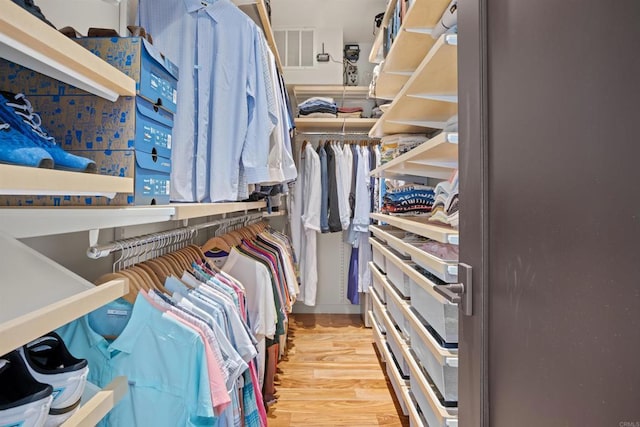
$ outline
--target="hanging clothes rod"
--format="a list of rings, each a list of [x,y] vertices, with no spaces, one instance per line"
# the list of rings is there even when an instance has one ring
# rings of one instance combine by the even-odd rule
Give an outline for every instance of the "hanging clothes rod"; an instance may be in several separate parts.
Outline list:
[[[355,136],[362,137],[368,139],[381,139],[377,137],[370,137],[367,132],[313,132],[307,131],[309,132],[296,132],[296,136],[314,135],[317,136]]]
[[[115,241],[108,244],[91,246],[87,250],[87,257],[94,259],[103,258],[114,252],[128,250],[147,245],[154,245],[162,247],[155,247],[153,250],[176,246],[190,241],[196,236],[198,231],[204,229],[218,226],[226,230],[231,226],[248,225],[258,222],[263,219],[263,213],[259,212],[230,218],[222,219],[186,227],[134,237],[134,238]]]

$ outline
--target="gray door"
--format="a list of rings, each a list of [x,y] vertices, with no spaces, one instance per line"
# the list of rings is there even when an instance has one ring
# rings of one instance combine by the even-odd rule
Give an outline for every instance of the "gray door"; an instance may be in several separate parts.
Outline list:
[[[473,316],[461,316],[460,365],[460,426],[640,427],[640,2],[636,0],[460,0],[459,27],[461,214],[461,261],[474,267]]]

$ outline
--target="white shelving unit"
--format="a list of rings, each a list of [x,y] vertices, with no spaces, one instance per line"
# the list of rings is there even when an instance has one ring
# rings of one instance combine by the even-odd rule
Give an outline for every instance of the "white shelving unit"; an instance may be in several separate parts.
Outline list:
[[[371,213],[370,216],[373,219],[413,233],[443,243],[458,244],[458,230],[447,226],[436,223],[430,223],[426,218],[418,217],[393,216],[379,213]]]
[[[449,403],[457,401],[458,354],[457,349],[457,307],[440,296],[435,288],[444,283],[455,283],[458,279],[458,260],[444,260],[422,250],[418,239],[405,237],[407,232],[443,243],[459,245],[459,230],[421,217],[395,216],[372,212],[371,218],[380,224],[369,227],[374,236],[370,240],[374,253],[374,262],[369,265],[374,278],[373,309],[370,313],[374,339],[387,363],[387,373],[392,377],[389,359],[402,360],[410,382],[394,391],[414,426],[458,426],[457,409],[444,405],[440,398],[446,395]],[[425,133],[445,127],[447,121],[458,112],[457,97],[457,34],[445,34],[434,41],[430,33],[450,1],[416,0],[403,19],[402,27],[388,53],[376,86],[376,96],[393,100],[369,133],[370,138],[401,133]],[[371,177],[395,179],[411,182],[423,182],[427,179],[447,180],[458,168],[458,133],[441,132],[426,142],[371,171]],[[405,345],[387,347],[387,343],[398,339],[394,334],[380,334],[380,327],[393,332],[401,330],[408,341]],[[377,39],[370,56],[371,62],[378,62],[381,41]],[[391,18],[390,5],[385,14],[385,21]]]
[[[400,179],[410,181],[412,177],[447,179],[457,167],[458,163],[458,133],[441,133],[430,140],[371,171],[371,176],[382,178]]]
[[[135,81],[51,27],[43,23],[10,0],[0,0],[0,55],[4,58],[109,100],[114,101],[121,95],[135,96]]]
[[[369,132],[371,137],[380,137],[384,135],[400,133],[423,133],[430,128],[435,129],[440,129],[444,128],[446,121],[458,112],[457,97],[457,34],[445,34],[439,38],[395,98],[388,109]]]
[[[416,69],[435,42],[430,34],[448,5],[450,0],[414,0],[412,6],[407,10],[402,24],[395,39],[384,60],[384,65],[377,80],[375,93],[377,98],[384,99],[394,99]],[[369,58],[371,62],[380,62],[383,39],[383,28],[387,28],[390,23],[396,1],[392,0],[389,4],[380,29],[375,41]]]
[[[94,426],[121,400],[128,391],[128,383],[126,377],[116,377],[115,379],[79,408],[77,412],[68,419],[61,427],[89,427]]]

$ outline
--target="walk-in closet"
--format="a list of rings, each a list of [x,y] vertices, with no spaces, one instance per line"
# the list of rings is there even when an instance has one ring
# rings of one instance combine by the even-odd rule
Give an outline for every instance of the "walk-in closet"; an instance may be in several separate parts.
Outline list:
[[[243,427],[541,427],[640,427],[640,258],[634,244],[638,237],[636,113],[640,4],[631,0],[567,2],[512,0],[0,0],[0,427],[167,427],[190,426]]]

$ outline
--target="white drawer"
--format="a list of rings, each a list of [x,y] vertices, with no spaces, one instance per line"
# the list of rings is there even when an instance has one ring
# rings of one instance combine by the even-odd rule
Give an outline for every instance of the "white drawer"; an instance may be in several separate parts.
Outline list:
[[[369,238],[369,241],[372,247],[372,258],[374,263],[382,272],[386,274],[386,260],[383,251],[385,247],[383,243],[374,238]]]
[[[391,226],[381,225],[374,226],[372,225],[370,229],[374,235],[380,240],[384,241],[385,243],[403,256],[410,256],[406,251],[409,244],[402,240],[406,233],[406,231]]]
[[[408,317],[409,307],[408,303],[402,298],[388,281],[383,282],[387,304],[386,307],[393,321],[400,329],[405,340],[409,340],[410,336],[410,330]]]
[[[457,304],[452,304],[435,291],[434,287],[439,285],[435,284],[425,276],[414,270],[409,276],[411,281],[411,304],[413,308],[439,336],[444,342],[454,344],[458,343],[458,323],[459,313]]]
[[[385,258],[385,271],[387,275],[387,279],[398,289],[403,298],[410,298],[410,281],[408,276],[403,272],[407,268],[411,268],[413,267],[407,264],[412,262],[407,258],[403,258],[397,253],[393,251],[387,246],[382,245],[377,241],[371,237],[370,241],[374,249],[379,252],[379,254]]]
[[[409,357],[410,375],[410,388],[413,395],[429,427],[458,427],[458,408],[448,408],[441,404],[435,392],[432,388],[415,358]]]
[[[414,313],[410,311],[409,315],[410,327],[410,346],[422,366],[431,378],[440,393],[446,402],[458,402],[458,350],[445,348],[441,346],[428,330],[424,326]]]
[[[369,311],[368,316],[371,323],[371,327],[373,336],[374,343],[375,343],[381,356],[383,362],[385,362],[383,348],[387,347],[386,346],[386,341],[383,333],[379,326],[379,321],[372,312],[374,311]]]
[[[456,283],[458,280],[458,261],[453,261],[443,260],[429,253],[424,251],[417,246],[420,244],[408,244],[407,252],[410,256],[412,261],[441,280],[447,283]]]
[[[401,333],[397,329],[392,320],[387,313],[383,311],[381,320],[387,333],[386,336],[387,342],[392,352],[394,357],[397,362],[400,373],[404,378],[409,378],[409,367],[406,358],[408,355],[408,346],[407,341],[403,338]]]
[[[383,322],[384,314],[386,310],[385,306],[380,300],[380,299],[374,289],[371,293],[370,291],[371,298],[372,310],[373,316],[376,321],[376,323],[382,334],[387,334]]]
[[[372,285],[382,303],[386,303],[386,299],[384,287],[383,283],[386,279],[383,273],[381,273],[373,262],[369,262],[369,268],[372,274]]]

